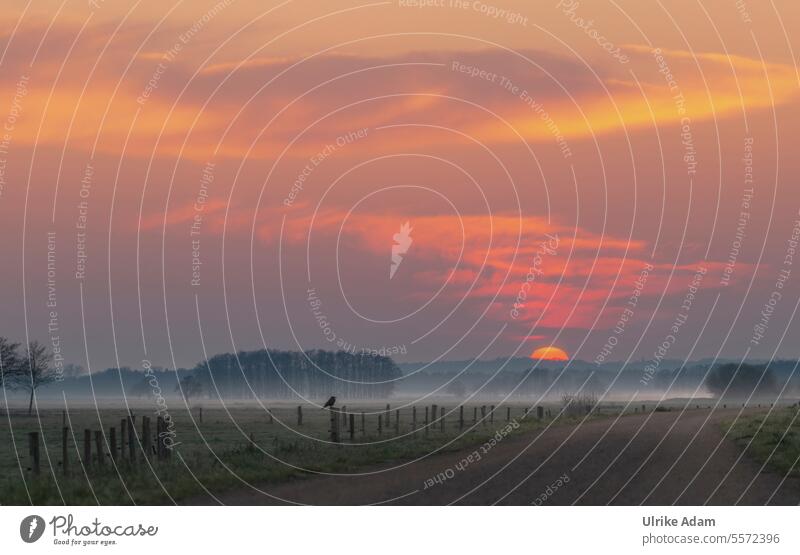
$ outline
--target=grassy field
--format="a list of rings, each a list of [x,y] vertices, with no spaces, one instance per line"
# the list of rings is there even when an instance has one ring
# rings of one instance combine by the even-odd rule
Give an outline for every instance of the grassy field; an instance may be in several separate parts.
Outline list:
[[[392,408],[389,427],[383,414],[383,427],[379,435],[377,411],[386,408],[383,403],[352,405],[346,410],[355,414],[355,438],[351,441],[347,430],[342,430],[342,443],[329,443],[330,416],[328,412],[309,406],[303,407],[303,424],[297,426],[297,405],[271,405],[272,419],[264,409],[254,406],[204,407],[202,424],[199,420],[199,408],[176,408],[169,413],[174,425],[175,445],[170,461],[158,461],[152,454],[145,460],[140,450],[135,465],[127,460],[112,460],[108,453],[109,428],[114,426],[120,436],[120,420],[127,416],[127,411],[108,408],[71,409],[67,420],[72,432],[68,441],[69,473],[65,476],[62,470],[62,411],[57,409],[42,410],[30,417],[18,409],[0,417],[0,504],[160,504],[176,502],[203,493],[206,488],[212,492],[253,484],[258,486],[306,476],[314,472],[343,473],[381,463],[413,459],[441,450],[452,450],[482,443],[506,426],[507,406],[497,407],[492,422],[487,418],[473,425],[473,405],[464,406],[465,427],[460,429],[458,411],[450,404],[443,431],[439,421],[424,429],[425,408],[417,405],[417,430],[412,432],[412,408],[402,408],[399,429],[395,428],[396,412]],[[524,405],[511,405],[511,419],[521,424],[513,433],[523,433],[546,425],[549,418],[537,419],[535,410],[524,419]],[[41,474],[34,477],[28,447],[28,432],[40,432],[41,456]],[[97,465],[94,439],[94,430],[104,430],[104,464]],[[89,464],[82,463],[84,429],[92,430],[92,459]],[[141,416],[149,416],[155,429],[155,413],[151,409],[135,409],[137,432],[141,433]],[[618,408],[610,405],[598,410],[594,417],[618,413]],[[581,416],[562,417],[564,423],[577,422]],[[361,411],[366,411],[365,430],[361,431]],[[548,406],[555,415],[559,407]]]
[[[747,448],[747,454],[761,463],[767,462],[768,467],[778,472],[782,475],[789,473],[794,476],[800,476],[800,466],[797,461],[800,457],[800,415],[796,407],[781,407],[774,410],[768,415],[766,410],[763,414],[749,415],[739,419],[730,430],[731,437],[743,448]]]

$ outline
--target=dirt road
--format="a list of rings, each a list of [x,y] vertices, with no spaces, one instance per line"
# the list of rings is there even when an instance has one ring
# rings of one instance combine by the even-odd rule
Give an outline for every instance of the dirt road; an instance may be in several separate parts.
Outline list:
[[[760,466],[746,456],[737,461],[742,451],[729,439],[724,439],[720,421],[734,419],[738,411],[729,409],[717,411],[662,412],[625,416],[615,423],[613,418],[590,421],[581,426],[555,426],[547,430],[504,439],[481,456],[480,460],[461,464],[474,450],[430,456],[420,461],[402,466],[398,463],[370,470],[367,475],[316,477],[259,488],[269,495],[248,488],[216,496],[221,503],[235,505],[288,503],[334,505],[374,504],[379,503],[421,505],[468,504],[555,505],[584,504],[659,505],[799,504],[800,486],[797,479],[782,481],[783,476],[759,470]],[[194,502],[215,503],[210,497]]]

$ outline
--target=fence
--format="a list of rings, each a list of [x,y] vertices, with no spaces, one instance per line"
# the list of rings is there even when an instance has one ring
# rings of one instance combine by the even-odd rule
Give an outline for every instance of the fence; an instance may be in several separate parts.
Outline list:
[[[173,456],[171,423],[160,415],[154,421],[148,416],[138,417],[131,412],[119,420],[119,425],[102,429],[83,427],[82,434],[71,425],[65,410],[62,420],[60,439],[60,472],[66,476],[79,470],[84,473],[106,469],[135,469],[145,464],[170,462]],[[427,437],[433,433],[466,432],[468,424],[465,418],[465,411],[472,407],[471,431],[493,424],[497,405],[472,406],[458,405],[451,409],[435,404],[392,409],[388,404],[376,412],[348,410],[347,406],[329,409],[329,422],[327,438],[334,443],[357,441],[357,419],[360,424],[358,432],[362,438],[372,434],[382,437],[388,436]],[[41,473],[41,432],[29,432],[28,439],[31,472],[35,477]],[[533,409],[538,419],[546,418],[543,406],[514,408],[505,406],[505,421],[510,421],[514,412],[521,418],[525,418]],[[281,420],[274,409],[266,409],[266,418],[260,422],[272,425]],[[304,426],[304,409],[310,408],[298,405],[295,410],[297,426]],[[257,446],[254,434],[250,431],[246,450],[256,452]],[[195,424],[204,422],[203,409],[198,409]],[[319,411],[312,411],[311,427],[319,418]],[[417,418],[421,411],[425,419]],[[550,409],[545,412],[550,416]]]

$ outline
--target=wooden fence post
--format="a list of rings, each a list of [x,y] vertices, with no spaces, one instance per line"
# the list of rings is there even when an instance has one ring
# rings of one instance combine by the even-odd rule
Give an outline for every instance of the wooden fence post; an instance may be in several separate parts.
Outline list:
[[[155,434],[154,443],[156,455],[156,459],[161,460],[163,456],[162,453],[161,439],[162,421],[163,420],[161,416],[157,416],[156,421]]]
[[[165,457],[163,440],[164,422],[163,417],[159,416],[157,417],[156,434],[156,452],[158,460],[163,460]]]
[[[495,407],[493,404],[490,408],[490,422],[493,423],[494,421],[494,417]]]
[[[152,446],[151,436],[150,417],[144,416],[142,418],[142,447],[145,459],[149,458],[151,451],[151,444]],[[202,414],[202,408],[201,410],[201,416]]]
[[[464,425],[464,408],[462,404],[459,408],[459,429],[463,429]]]
[[[203,421],[203,408],[201,407],[199,407],[199,422],[202,423]]]
[[[339,416],[339,410],[334,407],[330,407],[330,438],[331,442],[338,443],[339,441],[339,433],[340,429]]]
[[[172,454],[172,449],[171,444],[166,442],[166,438],[170,437],[171,441],[171,433],[169,428],[169,424],[165,418],[164,426],[165,444],[164,442],[165,452],[165,456],[167,460],[171,460]]]
[[[544,416],[544,408],[541,406],[537,406],[536,409],[537,414],[537,418],[541,420]]]
[[[302,406],[298,406],[297,409],[297,425],[302,425],[302,417],[303,419],[302,410]]]
[[[396,408],[395,415],[395,434],[399,434],[400,422],[400,410]]]
[[[486,407],[487,406],[483,405],[481,407],[481,420],[483,425],[485,426],[486,424]]]
[[[352,441],[354,440],[355,430],[355,417],[354,413],[350,413],[349,416],[349,430],[350,440]]]
[[[98,466],[103,467],[105,462],[104,458],[105,454],[104,455],[103,442],[102,431],[96,430],[95,432],[94,430],[95,447],[97,454],[97,458]]]
[[[382,414],[378,414],[378,435],[381,435],[382,431]]]
[[[128,452],[130,459],[131,463],[136,463],[136,446],[135,448],[136,440],[135,417],[131,415],[128,418]]]
[[[417,411],[415,406],[413,406],[412,409],[412,430],[416,430],[417,425]]]
[[[441,414],[440,423],[440,429],[443,433],[445,430],[445,408],[441,406],[440,411],[440,416]]]
[[[127,427],[128,421],[123,418],[120,422],[120,460],[124,461],[126,457],[125,452],[126,452],[125,447],[127,439]]]
[[[474,407],[473,410],[473,425],[477,423],[477,411],[478,411],[477,407]]]
[[[386,407],[385,416],[385,420],[387,429],[390,425],[390,410],[391,412],[390,404],[387,404]]]
[[[511,417],[511,406],[507,407],[507,411],[506,420],[507,422],[510,421]]]
[[[68,459],[68,449],[69,427],[62,427],[62,471],[64,475],[68,475],[68,468],[69,464]]]
[[[117,454],[116,427],[110,427],[109,432],[109,444],[110,456],[113,462],[117,460]]]
[[[361,413],[361,431],[362,435],[364,435],[366,430],[365,421],[365,413],[363,410]]]
[[[169,457],[169,449],[168,451],[166,440],[168,433],[166,420],[162,416],[161,427],[161,440],[162,458],[166,461]]]
[[[87,468],[91,466],[91,430],[85,428],[84,433],[84,466]]]
[[[39,437],[39,432],[31,432],[28,434],[29,444],[29,451],[31,459],[31,467],[32,473],[37,477],[40,473],[40,460]]]

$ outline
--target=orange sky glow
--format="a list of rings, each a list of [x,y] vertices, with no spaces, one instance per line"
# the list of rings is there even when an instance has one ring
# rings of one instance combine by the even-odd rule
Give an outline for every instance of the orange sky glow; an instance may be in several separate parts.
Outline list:
[[[648,358],[668,334],[677,335],[669,357],[735,356],[794,356],[800,332],[789,325],[800,285],[792,274],[765,338],[751,343],[757,312],[769,299],[800,225],[797,143],[800,120],[800,76],[795,61],[800,10],[797,2],[749,3],[746,18],[730,1],[678,1],[650,6],[635,1],[590,3],[509,1],[494,3],[519,17],[516,23],[473,9],[405,6],[405,2],[205,0],[195,2],[105,1],[8,0],[0,8],[0,126],[0,204],[3,299],[0,335],[48,339],[55,309],[66,359],[96,369],[152,359],[166,366],[191,366],[206,354],[269,346],[283,349],[404,347],[408,361],[516,355],[544,360]],[[623,64],[575,22],[578,16],[626,55]],[[412,229],[402,249],[393,239],[406,221]],[[675,319],[686,311],[686,327],[671,332]],[[94,337],[92,353],[84,352],[84,334]]]

